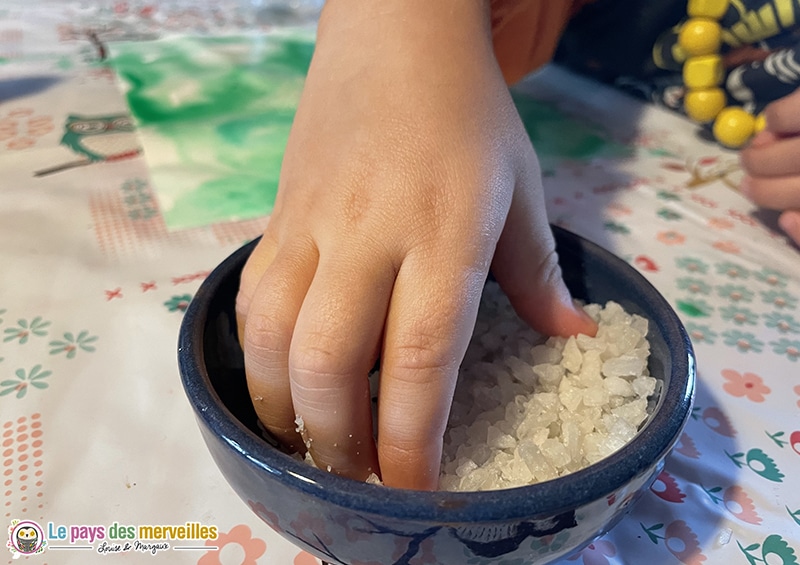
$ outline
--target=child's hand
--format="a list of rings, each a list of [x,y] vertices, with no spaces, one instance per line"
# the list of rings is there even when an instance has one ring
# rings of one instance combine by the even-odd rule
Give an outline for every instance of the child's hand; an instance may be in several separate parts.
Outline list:
[[[765,110],[766,122],[766,129],[758,134],[741,153],[741,163],[747,175],[742,181],[741,190],[751,200],[759,206],[783,211],[779,219],[779,226],[800,246],[800,88],[793,93],[769,105]]]
[[[550,334],[594,333],[596,326],[572,302],[562,281],[546,216],[537,161],[493,55],[486,5],[461,0],[356,2],[329,0],[319,24],[317,47],[285,153],[278,197],[270,223],[243,272],[237,306],[249,388],[259,418],[280,440],[298,445],[294,415],[302,415],[312,454],[318,466],[361,480],[380,466],[383,480],[390,486],[429,489],[437,486],[443,436],[457,373],[472,332],[484,281],[490,266],[519,313],[540,331]],[[374,446],[367,375],[379,354],[381,359],[379,444]]]

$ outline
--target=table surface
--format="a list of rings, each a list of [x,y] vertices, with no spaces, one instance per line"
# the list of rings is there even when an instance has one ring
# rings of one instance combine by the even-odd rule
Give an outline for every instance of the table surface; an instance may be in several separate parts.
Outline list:
[[[205,275],[228,254],[264,229],[269,203],[229,208],[203,201],[202,190],[230,182],[239,164],[208,137],[201,141],[213,165],[199,174],[178,123],[167,127],[149,120],[132,94],[132,55],[155,65],[168,49],[189,49],[215,72],[241,64],[267,41],[287,42],[264,15],[234,1],[206,11],[179,3],[118,2],[90,4],[64,1],[38,5],[11,0],[0,7],[0,414],[3,492],[0,523],[31,519],[57,537],[59,525],[78,536],[90,533],[75,526],[204,524],[217,526],[221,536],[213,543],[155,556],[169,563],[243,563],[309,565],[319,562],[275,534],[230,490],[206,451],[181,387],[176,364],[176,338],[183,311]],[[693,123],[550,67],[524,83],[516,97],[541,156],[550,220],[613,250],[643,273],[677,310],[692,337],[698,360],[698,391],[693,415],[660,477],[622,523],[568,562],[598,565],[609,563],[799,563],[800,539],[800,253],[774,227],[774,217],[758,211],[735,190],[739,170],[737,156],[700,139]],[[217,115],[213,119],[246,124],[269,117],[273,135],[256,140],[278,149],[287,124],[273,102],[292,110],[302,63],[272,71],[277,89],[250,117]],[[72,539],[51,539],[43,555],[29,558],[38,563],[91,563],[104,559],[151,563],[149,553],[100,556],[100,540]],[[191,72],[154,83],[152,92],[181,109],[193,97]],[[102,50],[113,59],[110,66],[97,61]],[[123,119],[133,111],[137,130]],[[90,139],[97,128],[112,136]],[[279,166],[279,150],[267,168]],[[186,121],[202,129],[204,120]]]

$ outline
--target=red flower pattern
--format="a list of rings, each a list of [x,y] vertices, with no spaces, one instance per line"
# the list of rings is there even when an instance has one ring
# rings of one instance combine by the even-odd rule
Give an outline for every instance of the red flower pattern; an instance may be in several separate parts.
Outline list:
[[[246,524],[241,524],[234,527],[227,533],[221,533],[216,540],[206,540],[205,546],[215,546],[219,549],[211,550],[204,555],[198,560],[197,565],[222,565],[219,557],[225,546],[232,544],[236,544],[240,546],[245,554],[241,565],[257,565],[257,559],[265,553],[266,549],[266,543],[261,539],[252,537],[250,528]]]
[[[771,389],[764,384],[762,378],[755,374],[747,372],[743,374],[731,369],[726,369],[722,371],[722,375],[728,382],[723,385],[723,390],[735,397],[746,397],[751,401],[759,403],[765,401],[765,396],[771,392]]]
[[[736,432],[727,416],[717,407],[710,407],[705,409],[702,415],[702,420],[710,429],[723,436],[732,438],[736,436]]]
[[[658,497],[666,501],[676,503],[682,503],[686,496],[679,487],[675,479],[666,471],[662,471],[649,489]]]
[[[674,451],[692,459],[697,459],[701,455],[691,437],[684,432],[679,439]]]
[[[683,234],[674,230],[668,230],[657,233],[656,239],[663,244],[672,246],[675,245],[680,245],[685,242],[686,238]]]
[[[735,485],[728,488],[723,494],[723,502],[727,510],[737,518],[745,522],[757,525],[762,523],[762,518],[758,514],[751,498],[741,487]]]
[[[303,551],[295,557],[293,561],[293,565],[320,565],[320,561],[316,558],[307,552]]]
[[[682,520],[678,520],[671,523],[666,527],[664,541],[667,548],[680,562],[686,565],[698,565],[707,559],[700,549],[699,543],[696,535],[686,523]]]

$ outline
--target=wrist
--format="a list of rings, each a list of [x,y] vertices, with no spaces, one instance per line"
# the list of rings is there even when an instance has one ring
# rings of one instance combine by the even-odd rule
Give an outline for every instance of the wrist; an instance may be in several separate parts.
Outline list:
[[[320,17],[317,38],[318,46],[329,47],[334,43],[340,48],[345,45],[379,57],[388,52],[403,55],[429,57],[443,50],[453,50],[474,54],[488,51],[493,56],[492,43],[490,5],[489,0],[382,0],[377,2],[358,0],[327,0]]]

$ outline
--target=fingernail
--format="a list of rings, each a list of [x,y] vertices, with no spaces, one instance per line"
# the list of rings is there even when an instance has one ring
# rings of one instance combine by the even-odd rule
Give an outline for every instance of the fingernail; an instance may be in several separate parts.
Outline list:
[[[594,337],[598,328],[597,323],[584,309],[582,305],[578,302],[573,300],[573,306],[577,314],[583,319],[584,323],[585,331],[581,333],[584,333],[590,336]]]

